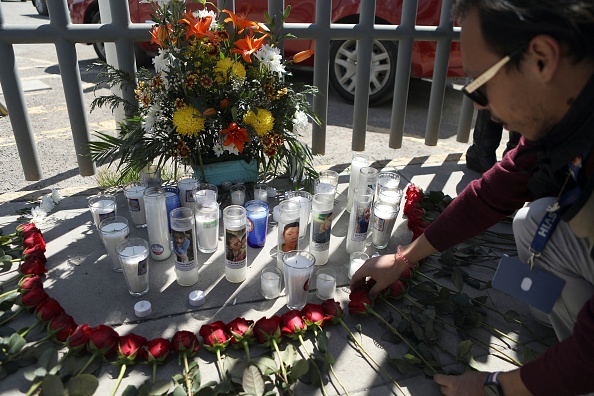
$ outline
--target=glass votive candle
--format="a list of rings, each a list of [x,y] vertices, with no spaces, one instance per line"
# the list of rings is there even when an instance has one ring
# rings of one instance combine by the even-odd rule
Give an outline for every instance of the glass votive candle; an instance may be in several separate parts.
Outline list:
[[[171,227],[169,214],[173,210],[180,207],[179,192],[179,188],[172,186],[167,186],[163,188],[165,192],[166,206],[168,225],[169,230]]]
[[[180,206],[188,207],[193,208],[194,204],[193,191],[195,189],[199,186],[199,182],[193,178],[185,178],[178,181],[177,186],[179,189],[179,194]]]
[[[143,194],[145,189],[147,188],[146,184],[139,182],[132,182],[126,186],[124,190],[124,194],[127,200],[127,203],[131,218],[133,223],[136,228],[141,228],[146,227],[146,216],[144,206]]]
[[[285,194],[285,198],[289,200],[297,202],[300,206],[300,221],[299,238],[302,239],[306,235],[308,227],[310,215],[311,213],[313,196],[309,192],[305,191],[287,191]]]
[[[334,269],[327,267],[322,267],[318,269],[316,279],[316,296],[320,299],[324,301],[333,297],[336,287],[336,272]]]
[[[211,201],[199,203],[196,201],[195,215],[197,235],[197,244],[199,252],[208,253],[212,253],[216,251],[218,246],[219,226],[219,204],[215,201]]]
[[[260,200],[249,200],[245,205],[248,222],[248,233],[247,242],[250,247],[257,248],[264,247],[266,239],[269,210],[268,204],[264,201]]]
[[[378,174],[377,187],[377,193],[378,195],[381,188],[395,189],[399,188],[400,180],[400,175],[396,171],[390,172],[392,171],[383,171]],[[377,199],[377,194],[375,198]]]
[[[267,188],[266,184],[262,183],[257,183],[255,184],[254,185],[254,200],[258,200],[266,202],[268,197]]]
[[[120,216],[116,216],[113,218],[108,218],[102,221],[99,226],[99,230],[101,234],[103,242],[112,263],[112,269],[117,272],[122,272],[119,258],[116,252],[116,246],[125,240],[126,240],[129,234],[128,220],[124,217]]]
[[[140,176],[140,181],[145,184],[149,187],[160,187],[162,182],[161,177],[161,171],[157,165],[148,165],[139,172]]]
[[[211,194],[214,193],[214,200],[217,201],[218,199],[218,188],[216,185],[209,183],[201,183],[199,187],[199,190],[208,190],[212,192]]]
[[[137,297],[144,295],[149,291],[149,264],[148,266],[149,245],[147,240],[140,238],[129,238],[116,246],[116,250],[130,294]]]
[[[278,298],[282,289],[282,271],[276,266],[267,266],[262,270],[261,275],[261,292],[263,296],[267,299],[273,299]]]
[[[364,252],[354,252],[350,254],[349,269],[348,275],[349,279],[351,279],[354,273],[364,264],[367,259],[369,259],[369,255]]]
[[[231,204],[234,205],[243,205],[245,201],[245,199],[246,189],[244,184],[235,184],[230,187]]]
[[[338,184],[338,180],[339,174],[335,171],[330,170],[320,171],[318,178],[314,182],[314,194],[330,194],[334,196],[336,195],[337,188]]]
[[[284,275],[286,289],[287,307],[291,310],[300,310],[306,305],[310,282],[311,277],[315,263],[315,257],[308,252],[297,250],[293,250],[283,255]]]
[[[99,224],[104,220],[108,218],[112,218],[116,217],[117,213],[117,203],[116,196],[111,194],[106,194],[104,195],[99,195],[90,197],[88,201],[88,205],[90,210],[96,227],[99,228]]]

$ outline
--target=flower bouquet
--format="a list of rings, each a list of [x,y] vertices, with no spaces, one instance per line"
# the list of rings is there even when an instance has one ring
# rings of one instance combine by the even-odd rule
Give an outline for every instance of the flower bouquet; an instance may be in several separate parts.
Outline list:
[[[283,58],[277,44],[288,35],[275,32],[275,21],[266,16],[267,24],[245,19],[227,10],[215,12],[206,8],[206,1],[200,1],[205,8],[196,12],[186,11],[186,0],[149,0],[153,5],[152,43],[158,45],[158,55],[153,59],[155,74],[143,67],[133,76],[102,62],[104,69],[99,75],[99,83],[135,93],[136,102],[132,103],[118,94],[95,97],[90,110],[107,105],[112,110],[120,106],[126,111],[127,121],[120,124],[118,136],[100,133],[96,135],[99,140],[89,144],[90,155],[99,163],[112,163],[119,157],[118,169],[124,174],[140,170],[151,163],[161,166],[172,163],[191,167],[198,178],[206,182],[204,168],[207,164],[233,160],[256,161],[261,181],[283,175],[303,175],[294,182],[311,181],[318,175],[312,164],[313,156],[309,147],[297,139],[311,120],[319,124],[319,120],[312,110],[307,96],[318,92],[316,87],[305,85],[299,88],[287,80],[290,73],[286,66],[310,57],[313,51],[305,51],[288,60]],[[291,10],[288,6],[282,15],[283,23]]]

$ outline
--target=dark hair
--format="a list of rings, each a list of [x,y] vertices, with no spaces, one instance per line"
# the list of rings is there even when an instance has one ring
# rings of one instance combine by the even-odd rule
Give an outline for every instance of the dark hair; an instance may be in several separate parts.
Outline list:
[[[287,229],[295,227],[299,227],[299,222],[291,222],[293,223],[289,223],[284,226],[283,233],[287,231]]]
[[[586,58],[594,61],[594,0],[457,0],[454,6],[454,16],[463,19],[472,8],[478,7],[483,37],[496,53],[502,56],[511,54],[521,48],[526,47],[532,38],[541,34],[549,35],[559,41],[573,58],[576,62]],[[518,65],[521,57],[517,56],[511,60],[511,64]]]

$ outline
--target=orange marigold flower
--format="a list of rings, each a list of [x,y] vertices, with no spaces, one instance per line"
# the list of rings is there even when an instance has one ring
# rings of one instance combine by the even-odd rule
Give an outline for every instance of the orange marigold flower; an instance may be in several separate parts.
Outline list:
[[[233,48],[230,52],[241,54],[245,62],[251,63],[251,55],[257,51],[262,47],[264,40],[270,35],[266,34],[266,35],[256,39],[249,35],[242,39],[238,40],[234,43],[237,48]]]
[[[294,55],[293,60],[294,63],[299,63],[309,58],[314,54],[314,50],[310,50],[312,49],[308,50],[302,51]]]
[[[209,76],[205,75],[201,75],[200,78],[200,84],[205,88],[209,88],[212,86],[213,82],[212,78]]]

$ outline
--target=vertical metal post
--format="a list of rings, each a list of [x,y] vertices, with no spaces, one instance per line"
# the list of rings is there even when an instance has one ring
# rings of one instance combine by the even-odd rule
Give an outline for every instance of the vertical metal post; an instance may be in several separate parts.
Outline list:
[[[319,93],[313,98],[313,109],[321,121],[321,125],[313,124],[312,133],[312,152],[315,154],[325,154],[326,133],[326,129],[328,114],[328,98],[329,76],[329,61],[330,43],[329,34],[331,19],[332,3],[329,1],[316,1],[316,19],[315,23],[317,27],[325,31],[315,41],[314,74],[313,85],[319,87]]]
[[[394,92],[393,97],[389,144],[390,148],[398,149],[402,146],[410,80],[412,59],[412,54],[418,4],[418,0],[409,0],[403,2],[403,6],[401,24],[399,28],[409,32],[409,36],[399,42],[398,49],[398,54],[396,66]]]
[[[442,4],[439,28],[442,32],[450,32],[450,35],[442,38],[437,42],[436,55],[431,89],[425,138],[425,144],[429,146],[436,146],[439,136],[440,124],[445,92],[447,73],[451,43],[451,32],[453,32],[453,19],[451,15],[452,4],[452,0],[443,0]]]
[[[361,151],[365,150],[365,142],[367,126],[369,101],[369,89],[371,70],[371,65],[373,42],[373,34],[368,34],[364,38],[357,41],[357,64],[356,87],[354,103],[352,150],[357,151]],[[361,11],[359,22],[354,29],[361,29],[368,32],[372,32],[374,24],[376,0],[361,0]]]
[[[75,43],[69,42],[66,39],[62,38],[55,43],[62,81],[63,88],[71,126],[73,141],[79,167],[79,171],[82,176],[92,176],[95,172],[95,167],[94,163],[88,155],[86,147],[91,138],[88,124],[87,113],[84,103],[80,72],[75,47]],[[50,25],[57,30],[65,31],[70,23],[69,16],[67,12],[65,2],[48,2],[49,11],[51,15]]]
[[[27,111],[25,99],[18,72],[14,50],[11,44],[0,41],[0,77],[0,81],[6,102],[19,156],[23,170],[24,175],[26,180],[31,181],[40,180],[42,176],[41,167],[30,119]],[[2,12],[2,8],[0,5],[0,30],[3,29],[5,22]]]
[[[472,101],[464,94],[461,106],[461,110],[458,127],[456,141],[463,143],[468,143],[469,141],[470,131],[472,127],[472,121],[474,113],[474,106]]]

